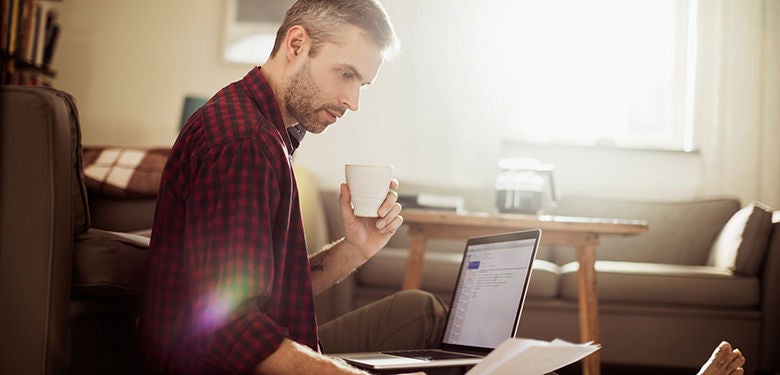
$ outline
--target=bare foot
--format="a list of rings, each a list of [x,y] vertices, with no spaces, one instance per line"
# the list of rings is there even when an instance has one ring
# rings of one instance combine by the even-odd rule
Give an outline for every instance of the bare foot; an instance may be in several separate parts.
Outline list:
[[[733,350],[731,346],[728,342],[724,341],[713,351],[713,353],[706,363],[702,367],[698,374],[699,375],[740,375],[744,374],[744,370],[742,367],[746,360],[738,348]]]

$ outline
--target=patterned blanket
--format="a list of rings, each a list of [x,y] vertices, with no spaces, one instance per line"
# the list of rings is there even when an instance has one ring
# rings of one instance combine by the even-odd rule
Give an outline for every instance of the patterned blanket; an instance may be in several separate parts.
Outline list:
[[[84,146],[83,151],[83,159],[85,183],[90,193],[117,198],[156,198],[163,170],[171,149],[163,148],[133,148]]]

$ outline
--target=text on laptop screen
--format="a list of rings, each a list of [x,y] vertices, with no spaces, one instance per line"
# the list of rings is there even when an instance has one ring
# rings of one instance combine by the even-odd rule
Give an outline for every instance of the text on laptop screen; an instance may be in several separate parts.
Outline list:
[[[511,336],[516,323],[515,319],[522,299],[531,261],[534,254],[535,239],[526,239],[485,244],[468,245],[451,306],[450,316],[443,338],[443,343],[488,348],[494,348]]]

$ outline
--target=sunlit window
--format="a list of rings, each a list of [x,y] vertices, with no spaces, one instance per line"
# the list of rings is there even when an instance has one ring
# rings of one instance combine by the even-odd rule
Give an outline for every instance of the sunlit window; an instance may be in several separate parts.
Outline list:
[[[696,0],[487,0],[477,1],[454,0],[442,1],[428,0],[416,2],[411,13],[412,31],[405,41],[405,59],[411,60],[410,76],[415,77],[414,90],[418,96],[435,95],[436,101],[421,97],[422,105],[434,112],[443,103],[442,121],[451,126],[469,118],[467,126],[474,126],[473,121],[500,122],[502,139],[533,143],[573,145],[602,145],[620,147],[686,150],[692,149],[692,112],[695,57]],[[454,112],[456,119],[445,118]]]
[[[508,135],[523,141],[562,144],[595,145],[689,150],[693,147],[690,113],[693,94],[693,83],[695,14],[689,11],[690,2],[678,0],[547,0],[518,2],[513,10],[512,34],[516,36],[515,42],[500,49],[496,63],[505,74],[506,85],[499,89],[503,94]]]
[[[415,95],[400,95],[397,104],[406,111],[420,110],[413,120],[431,126],[441,126],[447,131],[457,131],[458,126],[476,126],[480,122],[501,123],[501,139],[539,144],[587,145],[680,150],[693,149],[693,106],[696,57],[696,0],[385,0],[402,41],[404,51],[398,60],[396,79],[402,92]],[[261,63],[268,53],[276,25],[267,19],[271,8],[290,0],[229,0],[226,58],[230,60]],[[254,8],[264,10],[256,17],[250,17]]]

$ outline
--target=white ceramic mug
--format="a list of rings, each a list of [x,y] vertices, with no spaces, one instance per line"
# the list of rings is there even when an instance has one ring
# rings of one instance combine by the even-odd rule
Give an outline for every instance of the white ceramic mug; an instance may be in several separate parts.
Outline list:
[[[392,166],[345,164],[345,171],[346,181],[350,191],[352,205],[355,216],[368,217],[378,217],[378,209],[386,198],[392,177]]]

